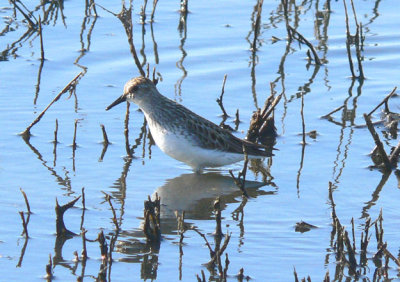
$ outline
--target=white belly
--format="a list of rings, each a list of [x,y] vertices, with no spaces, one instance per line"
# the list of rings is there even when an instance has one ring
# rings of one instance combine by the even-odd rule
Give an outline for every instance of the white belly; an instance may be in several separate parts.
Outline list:
[[[197,171],[198,171],[205,167],[217,167],[222,166],[240,161],[244,159],[244,155],[231,153],[215,150],[205,149],[197,146],[190,140],[181,135],[177,135],[172,132],[160,127],[157,123],[155,123],[146,116],[151,133],[154,140],[158,147],[165,153],[171,157],[187,164]]]

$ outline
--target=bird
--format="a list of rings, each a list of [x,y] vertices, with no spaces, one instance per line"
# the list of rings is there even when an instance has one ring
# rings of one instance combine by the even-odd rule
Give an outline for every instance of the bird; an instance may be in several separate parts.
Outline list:
[[[142,76],[130,79],[124,86],[123,94],[107,107],[106,111],[121,103],[126,101],[135,103],[143,112],[152,136],[157,146],[165,153],[171,157],[188,165],[196,172],[202,172],[204,168],[219,167],[235,163],[244,159],[244,148],[249,158],[263,158],[272,156],[272,148],[256,143],[236,137],[229,131],[198,115],[182,105],[162,95],[157,89],[155,83],[151,80]]]

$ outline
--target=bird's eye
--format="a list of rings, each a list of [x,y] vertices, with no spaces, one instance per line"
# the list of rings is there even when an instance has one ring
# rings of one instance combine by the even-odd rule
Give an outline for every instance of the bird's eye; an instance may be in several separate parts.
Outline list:
[[[134,86],[132,86],[130,90],[130,92],[136,92],[137,91],[139,87],[136,85]]]

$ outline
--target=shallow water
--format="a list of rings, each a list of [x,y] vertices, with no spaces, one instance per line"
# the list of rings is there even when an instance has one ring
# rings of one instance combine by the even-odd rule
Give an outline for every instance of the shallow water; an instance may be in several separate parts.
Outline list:
[[[1,24],[0,99],[0,254],[2,280],[42,280],[50,254],[53,258],[55,279],[73,281],[84,272],[86,280],[98,276],[101,260],[98,243],[87,243],[88,259],[85,267],[73,261],[73,251],[82,252],[82,239],[76,236],[65,243],[61,255],[55,247],[55,198],[63,205],[81,194],[81,188],[85,188],[86,208],[84,222],[87,238],[94,240],[102,229],[109,240],[115,231],[111,209],[102,192],[111,195],[121,230],[115,246],[109,280],[118,281],[148,279],[193,281],[203,269],[207,278],[218,279],[203,266],[209,259],[209,252],[202,238],[193,231],[186,231],[180,268],[179,238],[174,210],[186,211],[185,223],[206,234],[212,244],[215,225],[213,203],[217,196],[221,197],[223,233],[232,232],[226,251],[229,255],[228,278],[234,280],[239,269],[256,281],[287,281],[293,279],[293,266],[301,277],[322,280],[328,270],[332,280],[337,272],[335,253],[331,245],[332,207],[328,197],[328,183],[333,182],[336,212],[342,224],[351,230],[350,220],[354,218],[357,249],[367,216],[375,219],[383,212],[384,241],[388,242],[388,250],[397,257],[400,244],[398,236],[400,189],[394,172],[386,180],[379,170],[370,168],[373,163],[368,155],[375,145],[362,115],[371,111],[399,82],[400,33],[395,1],[364,1],[355,3],[358,19],[363,25],[364,44],[362,54],[365,80],[352,80],[346,50],[345,15],[342,1],[305,1],[304,5],[290,11],[291,24],[315,46],[324,64],[319,67],[308,63],[306,46],[293,42],[289,45],[280,1],[264,1],[256,53],[251,50],[256,2],[234,1],[191,1],[185,26],[179,31],[179,3],[158,3],[153,23],[140,24],[140,2],[135,2],[132,14],[134,42],[140,62],[156,68],[163,78],[157,86],[162,93],[219,125],[222,111],[215,101],[220,95],[223,77],[227,74],[223,104],[230,117],[226,123],[234,127],[235,111],[239,110],[241,122],[236,136],[245,137],[252,114],[270,94],[270,82],[275,82],[275,92],[285,94],[274,112],[278,135],[275,156],[260,163],[251,163],[247,174],[249,199],[243,209],[243,215],[236,212],[242,201],[241,193],[229,176],[229,168],[237,174],[243,167],[240,163],[196,175],[186,165],[168,157],[155,146],[149,146],[148,132],[139,142],[132,159],[126,157],[124,130],[126,105],[120,105],[105,113],[105,107],[121,94],[124,83],[139,73],[130,51],[126,34],[120,19],[96,5],[98,17],[85,17],[84,1],[68,1],[46,19],[42,8],[26,2],[27,8],[43,19],[44,64],[40,60],[40,40],[35,31],[30,35],[24,17],[4,0],[0,5]],[[143,201],[156,193],[162,197],[162,240],[159,252],[151,252],[140,229],[143,224]],[[19,135],[64,87],[81,71],[84,72],[73,95],[64,94],[31,130],[32,136],[28,143]],[[130,105],[129,140],[133,146],[143,127],[143,116],[135,105]],[[76,207],[66,211],[65,224],[73,232],[80,233],[82,205],[78,200]],[[19,211],[27,211],[20,187],[26,192],[33,213],[28,226],[30,240],[24,241]],[[317,130],[317,138],[306,137],[307,146],[302,146],[301,98],[303,94],[305,131]],[[376,127],[386,147],[398,145],[396,138],[381,133],[387,129],[381,124]],[[304,233],[295,232],[295,224],[302,220],[318,227]],[[100,124],[104,124],[111,143],[102,157],[103,140]],[[116,14],[121,11],[121,3],[95,2]],[[371,259],[362,277],[372,278],[376,268]],[[395,278],[399,275],[396,265],[390,260],[388,278]],[[372,232],[368,258],[376,252],[376,235]],[[393,97],[388,104],[393,112],[399,112],[398,97]],[[332,115],[332,121],[320,117],[343,105],[343,109]],[[77,150],[72,149],[75,120],[78,120],[76,134]],[[348,2],[351,33],[355,33],[354,19]],[[56,118],[58,122],[58,145],[53,144]],[[346,270],[335,278],[353,277]],[[380,109],[372,115],[374,121],[381,119]],[[153,5],[149,3],[147,8],[148,22]],[[326,2],[330,2],[330,14],[326,9]]]

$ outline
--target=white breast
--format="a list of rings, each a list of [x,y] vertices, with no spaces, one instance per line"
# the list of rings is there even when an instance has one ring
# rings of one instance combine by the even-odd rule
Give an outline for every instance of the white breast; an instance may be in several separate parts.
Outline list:
[[[187,164],[195,170],[200,170],[205,167],[216,167],[229,164],[243,160],[243,155],[230,153],[222,151],[205,149],[193,144],[192,140],[190,140],[181,135],[178,135],[162,127],[157,123],[152,120],[149,116],[145,114],[152,136],[155,142],[160,149],[169,156]]]

